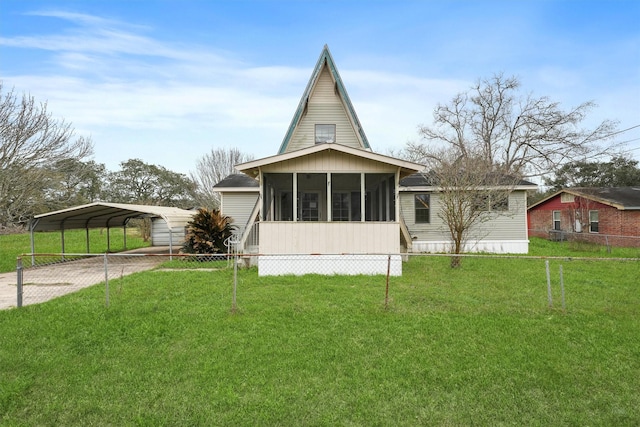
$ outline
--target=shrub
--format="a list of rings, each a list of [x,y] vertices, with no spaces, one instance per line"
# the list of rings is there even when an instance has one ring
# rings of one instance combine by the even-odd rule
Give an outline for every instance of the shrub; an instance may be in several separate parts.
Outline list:
[[[225,244],[226,239],[232,235],[236,227],[231,224],[233,220],[229,217],[221,214],[219,210],[209,210],[202,207],[187,225],[187,231],[183,248],[183,252],[187,253],[206,254],[218,254],[227,252],[227,248]]]

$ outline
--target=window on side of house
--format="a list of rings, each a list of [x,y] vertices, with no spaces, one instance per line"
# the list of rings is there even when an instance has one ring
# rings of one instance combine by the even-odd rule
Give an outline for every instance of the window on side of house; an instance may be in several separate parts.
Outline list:
[[[559,211],[553,211],[552,216],[553,226],[553,230],[561,230],[561,212]]]
[[[430,223],[430,194],[415,194],[414,200],[415,208],[415,223]]]
[[[590,210],[589,212],[589,216],[590,232],[594,233],[598,233],[599,231],[599,215],[597,210]]]
[[[509,211],[509,194],[497,194],[490,198],[490,211]]]
[[[334,143],[336,140],[336,124],[315,124],[315,144],[328,143]]]

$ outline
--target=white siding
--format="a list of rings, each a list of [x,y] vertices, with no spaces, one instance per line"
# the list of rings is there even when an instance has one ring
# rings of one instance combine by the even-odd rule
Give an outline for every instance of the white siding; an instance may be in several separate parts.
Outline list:
[[[488,221],[478,224],[470,233],[469,240],[472,244],[469,250],[493,252],[521,252],[528,239],[526,217],[526,191],[513,191],[509,197],[509,212],[501,214],[494,213]],[[449,231],[445,222],[440,218],[439,214],[441,207],[437,193],[430,193],[430,224],[415,223],[414,195],[421,192],[400,192],[400,204],[401,214],[413,239],[413,252],[428,251],[446,251],[450,241]]]
[[[249,220],[249,217],[254,208],[255,204],[258,199],[259,193],[257,192],[244,192],[242,193],[221,193],[221,212],[233,219],[233,225],[235,225],[241,234]]]
[[[308,106],[292,136],[286,150],[293,151],[315,145],[315,124],[336,124],[336,143],[357,148],[363,148],[359,140],[340,97],[335,91],[335,84],[326,65],[322,71],[316,84],[309,98]]]
[[[169,236],[169,229],[165,220],[158,218],[152,218],[151,241],[152,246],[168,246],[171,244],[174,246],[180,246],[184,243],[185,235],[185,230],[184,226],[174,226],[172,231],[171,242]]]

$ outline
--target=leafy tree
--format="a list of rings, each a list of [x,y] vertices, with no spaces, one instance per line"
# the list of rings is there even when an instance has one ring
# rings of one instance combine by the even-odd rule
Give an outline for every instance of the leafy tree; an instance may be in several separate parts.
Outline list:
[[[225,242],[228,238],[232,236],[236,227],[232,223],[232,218],[221,214],[219,210],[209,210],[202,207],[187,225],[187,231],[183,248],[184,253],[211,254],[223,254],[229,252]]]
[[[420,126],[420,133],[424,142],[411,142],[406,145],[404,156],[422,162],[437,155],[442,147],[449,147],[460,156],[483,159],[484,163],[503,173],[526,177],[538,176],[548,173],[567,161],[602,152],[601,142],[609,138],[615,130],[617,123],[606,120],[593,129],[583,129],[581,124],[595,104],[591,102],[586,102],[568,110],[561,109],[559,103],[551,101],[548,97],[523,96],[519,94],[520,83],[518,79],[499,74],[487,79],[481,79],[467,92],[456,95],[449,104],[440,104],[434,109],[434,127]]]
[[[52,165],[48,178],[45,184],[45,202],[48,210],[62,209],[74,205],[89,203],[99,200],[102,190],[103,181],[106,174],[105,164],[99,164],[93,161],[83,162],[76,159],[64,159],[56,162]]]
[[[195,172],[190,173],[191,178],[196,184],[196,200],[200,206],[211,208],[215,208],[219,207],[219,193],[213,190],[213,186],[229,175],[236,173],[235,165],[253,160],[253,156],[249,154],[243,153],[237,148],[217,148],[202,156],[197,162]]]
[[[563,165],[555,172],[553,178],[545,178],[545,184],[550,187],[550,192],[555,192],[564,188],[575,187],[614,187],[635,186],[640,185],[640,169],[638,166],[639,161],[620,156],[616,156],[607,162],[591,162],[583,160],[567,163]]]
[[[75,136],[75,132],[71,125],[63,120],[54,119],[48,111],[46,103],[37,103],[33,97],[25,94],[19,96],[14,91],[4,92],[0,81],[0,228],[26,223],[29,218],[47,209],[45,199],[47,192],[46,182],[50,183],[55,179],[52,172],[56,163],[64,161],[75,161],[82,162],[92,154],[93,144],[89,138]]]
[[[139,159],[132,159],[120,163],[121,171],[108,173],[107,182],[102,198],[114,202],[186,207],[194,205],[194,198],[195,184],[185,175],[171,171],[163,167],[145,163]]]

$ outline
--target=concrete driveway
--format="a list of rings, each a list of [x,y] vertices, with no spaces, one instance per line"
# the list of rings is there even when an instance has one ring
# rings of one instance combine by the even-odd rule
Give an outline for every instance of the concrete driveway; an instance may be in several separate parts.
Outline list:
[[[91,257],[45,265],[31,267],[28,258],[24,259],[25,267],[23,275],[23,305],[39,303],[53,299],[105,281],[105,269],[104,256],[98,255]],[[108,266],[107,270],[109,281],[137,272],[148,270],[169,259],[169,246],[144,248],[120,253],[114,256],[108,256]],[[17,272],[0,273],[0,309],[6,309],[17,306]],[[178,254],[179,247],[173,247],[173,253]],[[36,257],[37,264],[44,258]]]

